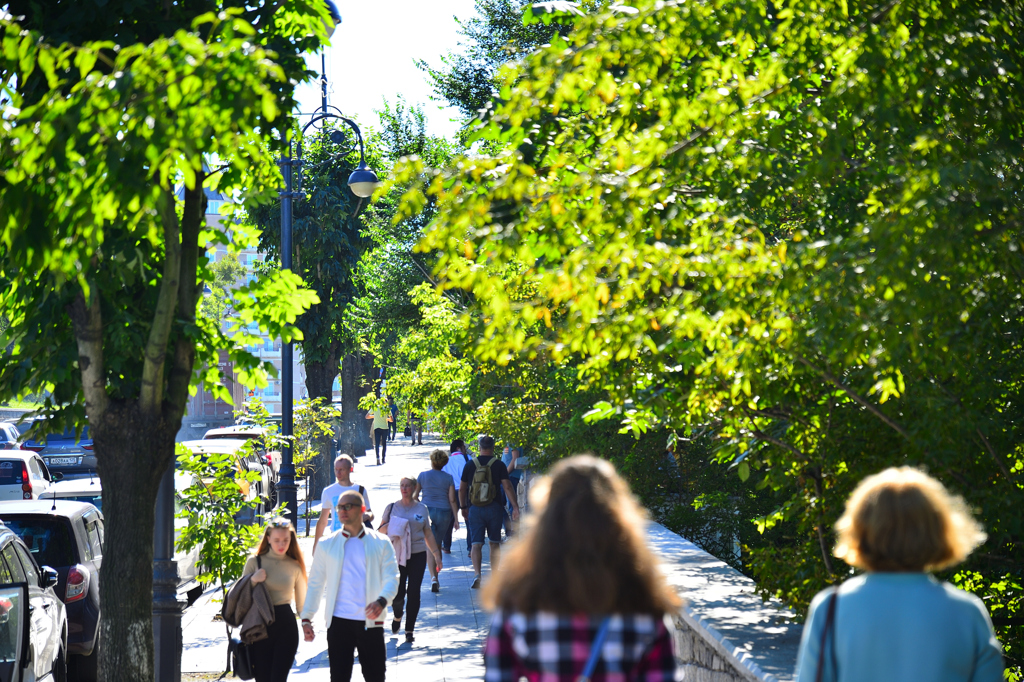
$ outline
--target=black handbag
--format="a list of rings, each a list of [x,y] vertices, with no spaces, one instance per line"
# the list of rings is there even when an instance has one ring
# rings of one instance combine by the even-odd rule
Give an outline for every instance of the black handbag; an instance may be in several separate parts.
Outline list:
[[[236,676],[242,680],[251,680],[255,676],[248,646],[235,637],[229,635],[229,655],[231,668]]]
[[[236,676],[242,680],[251,680],[255,677],[254,668],[249,647],[238,638],[231,635],[231,629],[229,625],[227,629],[228,637],[228,669],[225,673],[233,671]],[[257,554],[257,568],[261,568],[261,558]]]
[[[412,431],[410,426],[406,426],[403,432],[404,436],[409,437],[411,437],[412,433]]]

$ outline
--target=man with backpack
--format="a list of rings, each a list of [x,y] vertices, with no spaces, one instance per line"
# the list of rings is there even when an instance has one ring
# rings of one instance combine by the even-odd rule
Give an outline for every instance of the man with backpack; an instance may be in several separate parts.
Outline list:
[[[500,459],[493,455],[494,439],[489,436],[482,436],[479,441],[480,455],[467,463],[463,471],[459,491],[460,508],[467,525],[471,549],[471,557],[475,573],[475,577],[471,587],[476,588],[480,587],[482,566],[482,549],[485,533],[489,539],[491,570],[495,570],[498,564],[504,507],[498,491],[500,487],[512,505],[512,520],[518,520],[519,509],[515,491],[510,483],[507,469]]]

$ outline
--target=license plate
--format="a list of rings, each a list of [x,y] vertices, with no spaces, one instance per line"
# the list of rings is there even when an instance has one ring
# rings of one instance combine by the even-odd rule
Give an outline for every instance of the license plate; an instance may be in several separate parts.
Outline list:
[[[78,457],[52,457],[48,459],[48,465],[74,465],[78,463],[79,459]]]

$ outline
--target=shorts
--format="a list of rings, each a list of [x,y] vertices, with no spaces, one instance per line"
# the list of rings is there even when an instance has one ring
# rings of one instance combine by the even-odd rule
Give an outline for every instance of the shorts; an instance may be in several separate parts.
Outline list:
[[[488,505],[483,507],[471,505],[468,516],[468,537],[471,545],[483,545],[485,533],[491,543],[500,543],[504,510],[501,504],[495,501]]]
[[[453,525],[453,515],[450,508],[445,508],[427,507],[432,531],[438,550],[442,548],[444,540],[450,526]]]

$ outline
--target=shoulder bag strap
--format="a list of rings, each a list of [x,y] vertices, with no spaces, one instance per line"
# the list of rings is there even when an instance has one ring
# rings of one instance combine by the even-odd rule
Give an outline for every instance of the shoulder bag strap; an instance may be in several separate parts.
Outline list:
[[[262,568],[261,563],[261,555],[257,554],[256,558],[257,560],[257,564],[258,570]]]
[[[606,617],[601,624],[593,642],[589,656],[582,673],[576,680],[576,682],[590,682],[600,656],[604,641],[606,639],[610,625],[610,617]]]
[[[834,623],[837,600],[838,589],[835,589],[828,599],[828,604],[825,623],[822,632],[819,650],[818,663],[815,682],[822,682],[824,665],[825,650],[828,643],[830,631],[832,634],[831,658],[833,667],[833,674],[837,676],[837,665],[835,651]]]

